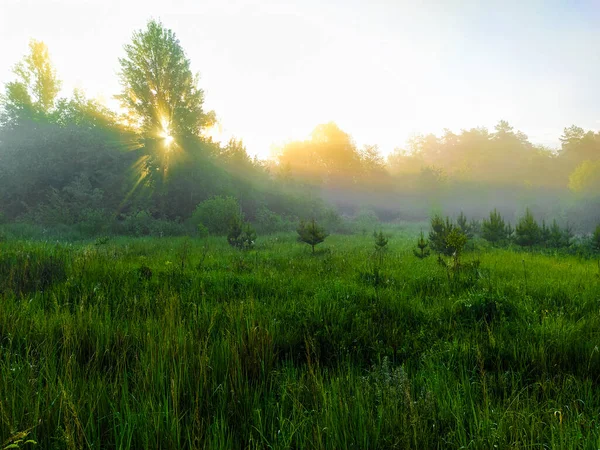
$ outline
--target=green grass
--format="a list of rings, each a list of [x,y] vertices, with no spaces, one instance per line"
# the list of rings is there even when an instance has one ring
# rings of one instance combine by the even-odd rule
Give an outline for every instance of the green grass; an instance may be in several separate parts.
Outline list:
[[[434,256],[421,261],[411,254],[418,234],[412,229],[393,230],[383,265],[375,277],[372,236],[330,236],[314,255],[291,234],[260,237],[255,250],[244,253],[230,248],[224,239],[113,239],[103,245],[16,241],[0,243],[0,450],[16,442],[23,448],[271,448],[275,449],[478,448],[600,448],[600,281],[597,262],[570,256],[555,256],[490,249],[467,252],[464,261],[480,260],[480,268],[455,277],[438,264]]]

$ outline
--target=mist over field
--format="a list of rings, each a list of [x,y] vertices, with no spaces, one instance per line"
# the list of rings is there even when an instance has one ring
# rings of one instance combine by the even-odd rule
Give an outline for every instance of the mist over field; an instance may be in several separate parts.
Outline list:
[[[0,6],[0,35],[10,44],[0,55],[0,220],[0,450],[28,448],[213,449],[600,448],[600,142],[597,78],[600,64],[585,51],[600,43],[600,9],[593,1],[564,6],[558,2],[421,3],[255,2],[126,2],[40,2],[29,27],[21,26],[35,2],[10,1]]]

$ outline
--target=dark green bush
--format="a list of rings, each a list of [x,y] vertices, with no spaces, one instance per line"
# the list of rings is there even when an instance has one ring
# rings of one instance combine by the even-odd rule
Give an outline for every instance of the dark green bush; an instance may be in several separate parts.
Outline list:
[[[197,206],[190,220],[195,227],[202,223],[211,234],[219,235],[223,235],[227,234],[230,224],[235,220],[242,219],[239,202],[234,198],[229,196],[216,196],[201,203]]]

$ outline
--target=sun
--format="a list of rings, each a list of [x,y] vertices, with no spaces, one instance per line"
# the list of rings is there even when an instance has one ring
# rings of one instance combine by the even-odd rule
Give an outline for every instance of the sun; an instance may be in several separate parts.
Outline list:
[[[163,142],[168,149],[174,142],[174,137],[171,135],[170,126],[168,119],[164,118],[160,120],[161,124],[161,129],[158,134],[160,138],[162,138]]]

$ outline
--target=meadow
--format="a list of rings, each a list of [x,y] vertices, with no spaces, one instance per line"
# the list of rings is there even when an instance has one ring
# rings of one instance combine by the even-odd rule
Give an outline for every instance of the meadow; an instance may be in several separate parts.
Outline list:
[[[598,260],[557,253],[498,249],[477,241],[463,256],[464,268],[456,272],[439,264],[435,255],[421,260],[412,254],[419,232],[414,225],[387,229],[390,239],[384,256],[375,256],[372,235],[332,235],[312,254],[309,246],[297,242],[295,232],[259,237],[253,250],[239,251],[229,246],[224,238],[113,238],[73,242],[10,239],[0,245],[0,448],[239,449],[243,448],[300,449],[519,448],[596,449],[600,447],[600,271]]]

